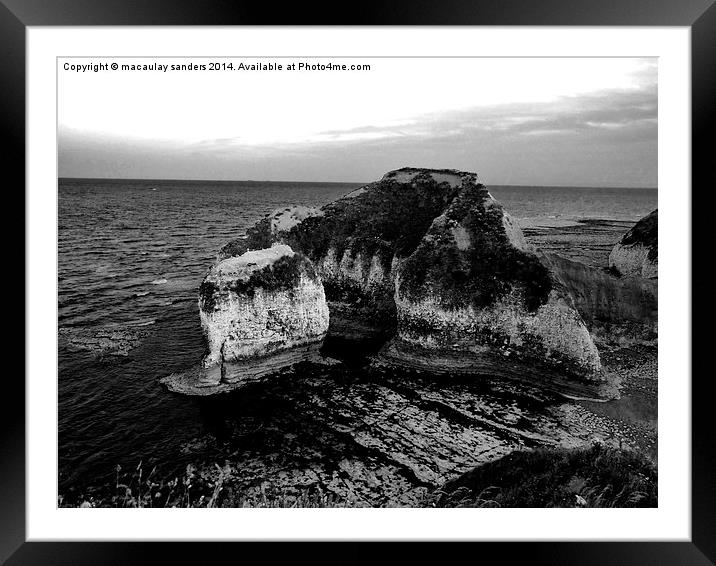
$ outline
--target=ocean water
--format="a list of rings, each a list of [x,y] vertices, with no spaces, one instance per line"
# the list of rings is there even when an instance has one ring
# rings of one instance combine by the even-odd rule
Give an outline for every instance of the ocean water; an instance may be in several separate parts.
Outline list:
[[[357,184],[60,179],[58,191],[59,463],[59,491],[65,493],[113,481],[116,466],[133,467],[139,462],[160,467],[165,475],[179,472],[188,462],[211,457],[211,449],[197,440],[211,436],[215,445],[236,442],[236,429],[249,424],[237,421],[242,414],[256,421],[275,410],[270,396],[225,395],[214,398],[193,398],[169,393],[157,380],[196,364],[203,351],[198,315],[197,288],[220,247],[275,208],[294,205],[320,206],[353,190]],[[635,221],[657,207],[657,190],[631,189],[491,186],[490,191],[524,226],[563,225],[585,217]],[[246,443],[260,442],[249,435],[237,435]]]

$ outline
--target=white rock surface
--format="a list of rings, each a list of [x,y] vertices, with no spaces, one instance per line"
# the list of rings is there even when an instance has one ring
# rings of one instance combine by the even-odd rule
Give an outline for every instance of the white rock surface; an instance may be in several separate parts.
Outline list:
[[[523,251],[531,250],[526,241],[519,225],[509,214],[503,213],[502,221],[505,232],[511,244],[517,248]]]
[[[300,223],[307,218],[315,216],[320,216],[323,214],[321,210],[314,207],[297,206],[280,209],[276,209],[270,214],[271,230],[274,234],[280,232],[289,230]]]
[[[525,310],[523,299],[515,292],[487,307],[479,310],[471,306],[454,309],[446,309],[431,295],[419,301],[410,301],[396,291],[396,302],[398,317],[398,337],[402,341],[429,349],[449,348],[475,354],[495,351],[495,345],[486,343],[482,337],[504,336],[509,342],[500,344],[497,349],[507,356],[518,351],[529,342],[538,339],[546,357],[565,357],[589,374],[597,372],[601,369],[599,354],[581,317],[557,292],[551,291],[547,302],[534,312]],[[412,332],[416,321],[421,332]]]
[[[351,283],[366,293],[393,283],[389,273],[385,270],[378,256],[367,258],[360,251],[355,253],[349,248],[345,250],[339,261],[335,248],[331,247],[317,266],[319,272],[323,280],[338,283]]]

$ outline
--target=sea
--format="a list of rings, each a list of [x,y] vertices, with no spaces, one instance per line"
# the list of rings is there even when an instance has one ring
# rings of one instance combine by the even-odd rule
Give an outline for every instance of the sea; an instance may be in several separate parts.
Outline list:
[[[204,438],[218,439],[224,450],[233,443],[262,442],[238,431],[251,428],[242,415],[264,426],[272,426],[271,413],[278,410],[265,398],[259,411],[239,391],[208,398],[189,397],[169,392],[158,380],[197,364],[203,352],[197,300],[197,289],[222,244],[245,233],[246,229],[273,209],[295,205],[320,206],[345,194],[364,183],[140,180],[62,178],[58,185],[58,491],[68,496],[94,486],[114,484],[117,468],[156,467],[166,476],[179,473],[189,463],[209,456]],[[565,226],[582,219],[607,219],[634,222],[657,207],[657,189],[503,186],[490,186],[490,193],[525,227]],[[252,446],[270,453],[276,447]]]

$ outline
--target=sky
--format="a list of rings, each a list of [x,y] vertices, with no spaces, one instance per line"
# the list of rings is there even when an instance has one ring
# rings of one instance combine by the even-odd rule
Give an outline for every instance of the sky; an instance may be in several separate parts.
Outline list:
[[[61,58],[58,85],[58,168],[60,177],[368,182],[380,178],[387,171],[405,166],[447,168],[474,171],[485,184],[657,187],[657,63],[655,58],[377,58],[332,60],[339,63],[371,65],[368,71],[287,71],[286,66],[301,59],[270,60],[284,65],[283,71],[121,71],[79,72],[64,70]],[[119,63],[185,64],[193,60],[115,59]],[[73,58],[72,64],[94,62]]]

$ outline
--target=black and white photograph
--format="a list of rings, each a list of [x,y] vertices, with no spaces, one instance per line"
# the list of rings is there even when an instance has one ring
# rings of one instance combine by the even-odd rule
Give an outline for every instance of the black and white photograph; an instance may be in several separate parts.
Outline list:
[[[656,57],[223,57],[58,57],[57,62],[57,186],[58,508],[386,508],[637,508],[658,506],[658,61]]]

